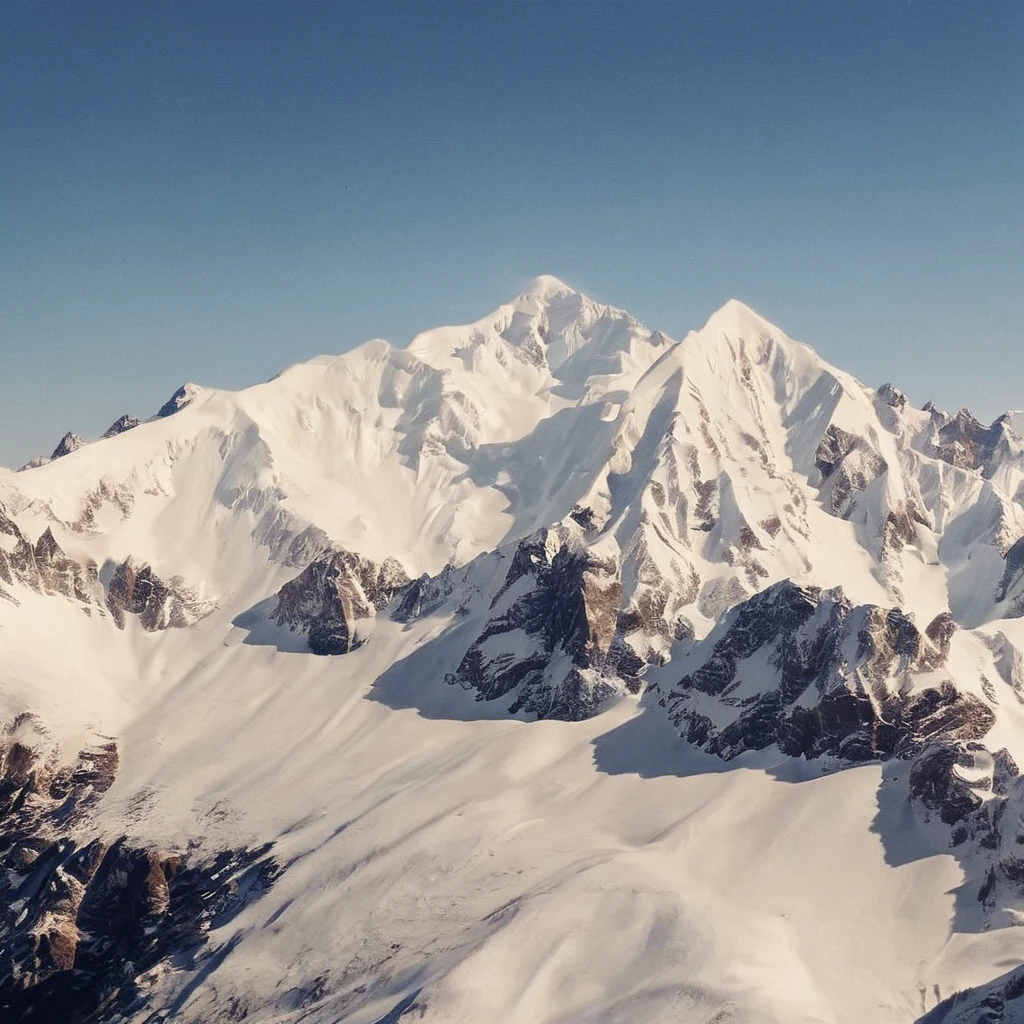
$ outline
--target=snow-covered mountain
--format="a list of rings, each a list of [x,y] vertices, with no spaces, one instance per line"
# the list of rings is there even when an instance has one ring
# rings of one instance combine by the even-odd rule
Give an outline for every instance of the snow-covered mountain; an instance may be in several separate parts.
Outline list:
[[[68,432],[51,459],[0,474],[0,813],[3,817],[0,1018],[7,1020],[519,1021],[854,1022],[1024,1019],[1024,804],[1024,420],[1011,412],[986,427],[965,410],[916,409],[894,385],[869,389],[734,300],[679,342],[547,276],[479,322],[422,333],[404,350],[377,339],[339,357],[317,357],[239,393],[186,384],[146,423],[125,415],[93,443]]]

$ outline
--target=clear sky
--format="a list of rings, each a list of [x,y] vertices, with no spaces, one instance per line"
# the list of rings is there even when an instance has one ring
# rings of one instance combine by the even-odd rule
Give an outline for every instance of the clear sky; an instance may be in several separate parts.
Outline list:
[[[382,336],[402,345],[419,329],[477,318],[516,293],[533,274],[551,273],[679,338],[734,295],[869,384],[895,380],[916,404],[969,405],[985,418],[1024,405],[1024,10],[1022,2],[827,2],[443,2],[77,2],[4,0],[0,15],[0,462],[11,466],[51,449],[66,429],[95,437],[123,411],[148,417],[184,379],[233,388],[261,381],[292,362]]]

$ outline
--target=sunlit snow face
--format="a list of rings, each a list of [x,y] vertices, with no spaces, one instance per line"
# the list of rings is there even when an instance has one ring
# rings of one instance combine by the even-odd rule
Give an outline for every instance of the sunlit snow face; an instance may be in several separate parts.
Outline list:
[[[920,1011],[919,985],[972,984],[1010,952],[1012,836],[1019,801],[1007,758],[1020,746],[1021,619],[1008,618],[1024,584],[1009,554],[1024,531],[1020,439],[964,418],[915,409],[892,389],[870,390],[734,301],[679,343],[549,278],[479,322],[424,333],[405,351],[376,340],[339,358],[315,358],[241,393],[186,387],[173,411],[0,481],[9,529],[0,532],[1,641],[8,720],[29,707],[39,715],[47,760],[116,743],[118,766],[76,836],[131,836],[136,850],[243,851],[270,843],[282,873],[243,910],[209,930],[210,971],[179,1006],[183,1019],[214,1020],[226,1004],[378,1019],[415,1005],[442,1020],[705,1019],[719,1013],[795,1020],[903,1020]],[[179,1005],[187,978],[163,967],[145,978],[157,1005]],[[949,937],[950,919],[976,927],[970,958]],[[991,872],[986,904],[973,900]]]

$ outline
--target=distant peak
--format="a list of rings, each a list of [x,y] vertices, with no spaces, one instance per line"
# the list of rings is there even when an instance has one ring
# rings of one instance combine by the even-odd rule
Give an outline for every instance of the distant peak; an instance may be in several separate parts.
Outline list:
[[[52,453],[51,459],[61,458],[83,446],[85,443],[84,439],[72,432],[66,433]]]
[[[745,303],[735,298],[730,298],[708,318],[705,328],[714,327],[725,330],[732,329],[742,329],[751,327],[760,328],[773,326],[767,320]]]
[[[164,418],[177,412],[192,402],[203,390],[200,386],[193,383],[185,383],[175,391],[171,398],[156,412],[156,418]]]
[[[539,275],[530,281],[520,294],[520,298],[534,299],[541,302],[564,296],[581,295],[579,291],[560,279],[552,275]]]
[[[893,408],[898,409],[902,409],[906,407],[907,403],[907,398],[904,392],[888,381],[877,388],[876,394],[881,401]]]
[[[117,435],[139,426],[141,422],[138,418],[125,414],[115,420],[101,437],[108,438]]]

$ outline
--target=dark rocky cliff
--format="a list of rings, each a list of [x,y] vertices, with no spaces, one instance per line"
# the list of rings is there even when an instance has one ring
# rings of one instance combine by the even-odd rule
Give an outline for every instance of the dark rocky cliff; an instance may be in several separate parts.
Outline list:
[[[312,560],[300,575],[280,589],[272,618],[293,630],[307,633],[309,650],[314,654],[331,655],[347,653],[362,642],[357,627],[357,621],[371,618],[392,599],[399,590],[411,581],[397,560],[389,558],[379,564],[348,551],[336,550]]]

